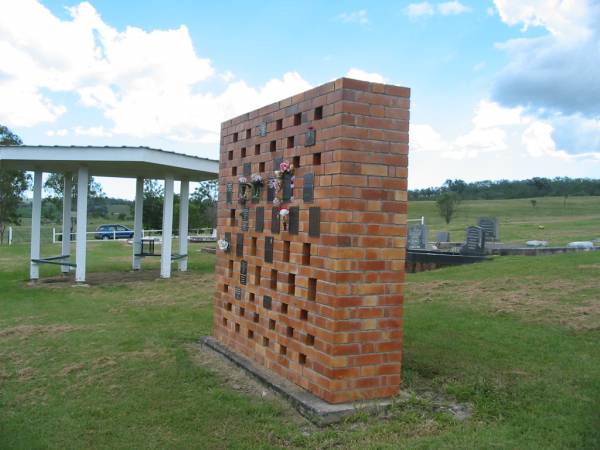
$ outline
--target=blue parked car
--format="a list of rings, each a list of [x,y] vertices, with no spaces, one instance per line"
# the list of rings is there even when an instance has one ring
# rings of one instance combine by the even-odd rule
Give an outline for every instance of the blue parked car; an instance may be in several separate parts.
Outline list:
[[[112,224],[103,224],[96,229],[95,235],[95,239],[107,240],[116,238],[117,239],[132,239],[134,235],[134,231],[122,225]]]

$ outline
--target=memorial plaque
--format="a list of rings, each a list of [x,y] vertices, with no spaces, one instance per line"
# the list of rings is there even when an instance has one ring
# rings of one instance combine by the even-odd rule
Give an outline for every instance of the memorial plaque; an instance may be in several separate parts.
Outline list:
[[[272,182],[274,179],[274,177],[269,177],[267,185],[267,200],[268,202],[272,202],[274,200],[275,196],[275,191],[273,187],[272,186]]]
[[[248,231],[249,227],[249,208],[245,206],[242,210],[241,215],[242,218],[241,223],[241,230],[244,231]]]
[[[276,171],[280,170],[280,166],[283,161],[283,157],[278,157],[273,160],[273,170]]]
[[[274,241],[273,237],[265,237],[264,256],[264,261],[270,263],[274,262],[273,261],[273,247]]]
[[[228,242],[228,246],[225,252],[228,253],[231,251],[231,232],[225,232],[224,236],[224,240]]]
[[[248,265],[247,261],[243,260],[242,260],[240,264],[240,282],[243,286],[247,284],[247,275]]]
[[[289,225],[288,229],[290,234],[298,234],[299,232],[299,207],[290,207],[289,210]]]
[[[255,224],[255,231],[258,232],[263,232],[264,230],[264,207],[257,207],[255,213],[256,213]]]
[[[239,287],[235,287],[235,299],[237,300],[241,300],[242,294],[241,288]]]
[[[279,233],[280,231],[280,219],[279,208],[277,207],[272,207],[271,228],[271,232],[274,233]]]
[[[232,203],[233,197],[233,183],[227,183],[226,188],[226,203],[228,204]]]
[[[262,121],[258,126],[258,135],[262,137],[266,136],[267,132],[267,121]]]
[[[306,147],[310,146],[314,146],[316,143],[316,130],[311,128],[312,129],[308,129],[305,133],[305,145]]]
[[[236,246],[236,256],[241,257],[243,256],[243,247],[244,235],[241,233],[237,233]]]
[[[484,253],[486,234],[484,229],[480,227],[476,226],[469,226],[466,231],[466,236],[465,243],[461,249],[461,253],[466,254],[476,255],[480,255]]]
[[[426,225],[420,224],[416,224],[414,225],[410,225],[408,229],[407,244],[407,249],[426,249],[428,241],[428,230]]]
[[[272,308],[272,298],[269,296],[264,296],[263,299],[263,307],[268,310],[271,310]]]
[[[478,226],[484,229],[486,236],[486,240],[494,241],[499,240],[499,225],[497,217],[479,217],[477,225]]]
[[[320,237],[320,207],[309,207],[309,236],[314,237]]]
[[[442,232],[438,232],[436,238],[436,242],[443,243],[451,242],[450,241],[450,233],[447,231],[440,231]]]
[[[303,202],[313,202],[314,198],[314,173],[308,173],[304,175],[303,182]]]
[[[251,163],[244,163],[243,166],[243,175],[246,177],[250,177],[251,175]]]
[[[285,201],[290,201],[293,195],[292,182],[292,175],[289,173],[285,173],[282,178],[282,199],[285,203]]]

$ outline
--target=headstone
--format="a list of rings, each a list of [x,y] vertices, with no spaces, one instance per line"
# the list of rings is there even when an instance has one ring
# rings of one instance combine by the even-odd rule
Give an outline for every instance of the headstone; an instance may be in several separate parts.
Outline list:
[[[242,233],[237,233],[236,246],[236,256],[241,257],[243,256],[243,252],[244,236]]]
[[[235,299],[237,300],[241,300],[242,294],[241,288],[236,286],[235,289]]]
[[[244,260],[243,259],[240,263],[240,284],[245,285],[247,284],[247,278],[248,262]]]
[[[320,207],[309,207],[309,237],[320,237]]]
[[[428,230],[426,225],[422,224],[417,224],[408,226],[407,247],[409,249],[426,249],[428,241]]]
[[[273,187],[272,186],[272,182],[274,179],[274,177],[269,177],[267,188],[267,200],[268,202],[272,202],[274,200],[275,196],[275,191]]]
[[[264,207],[257,207],[255,212],[256,216],[255,223],[255,231],[258,232],[263,232],[264,230]]]
[[[277,207],[272,207],[271,228],[271,232],[274,233],[279,233],[280,231],[280,219],[279,208]]]
[[[474,255],[480,255],[484,253],[486,237],[485,229],[477,226],[469,226],[466,231],[466,236],[465,243],[461,249],[461,253],[465,254]]]
[[[289,173],[285,173],[282,178],[282,200],[285,201],[290,201],[293,195],[292,182],[292,175]]]
[[[441,231],[437,233],[436,238],[436,242],[443,243],[450,242],[450,233],[447,231]]]
[[[527,241],[526,244],[529,247],[537,247],[535,248],[541,247],[545,247],[548,245],[548,241],[540,240],[529,240],[531,241]]]
[[[303,182],[303,202],[313,202],[314,198],[314,173],[308,173],[304,175]]]
[[[263,299],[263,307],[268,310],[271,310],[272,308],[272,298],[269,296],[264,296]]]
[[[244,163],[243,168],[243,175],[246,177],[250,177],[251,175],[251,163]]]
[[[267,236],[269,237],[265,237],[265,239],[264,258],[265,262],[272,263],[273,261],[273,245],[274,241],[273,237]]]
[[[261,138],[262,137],[266,136],[267,132],[267,121],[263,121],[259,124],[258,129],[258,134]]]
[[[314,129],[308,129],[305,133],[305,145],[306,147],[310,146],[314,146],[316,143],[316,130]]]
[[[590,241],[574,241],[576,242],[571,242],[567,244],[568,249],[569,248],[586,249],[593,249],[594,247],[594,243]]]
[[[299,232],[299,207],[290,207],[289,210],[289,214],[288,218],[289,222],[289,226],[288,229],[290,234],[298,234]]]
[[[273,160],[273,169],[274,171],[278,171],[280,170],[280,166],[283,161],[283,157],[278,157]]]
[[[231,240],[232,242],[231,236],[231,232],[225,232],[224,235],[224,240],[227,241],[228,245],[226,252],[227,253],[229,253],[231,250]]]
[[[242,210],[241,217],[242,218],[241,223],[241,230],[244,231],[248,231],[249,227],[249,208],[245,206]]]
[[[479,217],[477,225],[482,228],[483,228],[486,234],[486,240],[495,241],[499,240],[499,225],[497,217]]]
[[[226,203],[228,204],[232,203],[233,199],[233,183],[227,183],[226,188]]]

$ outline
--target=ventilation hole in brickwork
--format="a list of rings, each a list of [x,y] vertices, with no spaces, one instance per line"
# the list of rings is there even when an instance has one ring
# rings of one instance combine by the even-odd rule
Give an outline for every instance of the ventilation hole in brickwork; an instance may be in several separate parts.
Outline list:
[[[281,309],[280,309],[282,314],[288,314],[288,304],[284,303],[281,304]]]
[[[309,243],[305,243],[303,244],[302,263],[304,265],[310,265],[311,251],[311,244]]]
[[[254,313],[253,316],[253,322],[258,323],[259,323],[260,319],[260,315],[258,313]]]
[[[252,237],[251,242],[251,253],[250,251],[251,256],[256,256],[257,248],[257,239],[256,237]]]
[[[308,319],[308,311],[303,309],[300,312],[300,320],[307,321]]]
[[[287,139],[287,148],[293,148],[294,146],[294,136],[289,136]]]
[[[233,142],[237,142],[238,140],[238,134],[236,131],[233,135]]]
[[[239,323],[235,323],[235,332],[238,333],[240,332],[240,325]]]
[[[247,129],[246,132],[246,139],[252,138],[251,137],[251,129]]]
[[[233,166],[235,167],[232,167],[231,172],[232,172],[232,176],[237,176],[237,166]]]
[[[280,345],[279,347],[279,351],[280,355],[281,355],[285,356],[287,353],[287,347],[283,345]]]
[[[300,113],[298,113],[294,115],[294,126],[297,126],[301,124],[302,118],[302,114]]]
[[[291,244],[290,241],[284,241],[283,244],[283,262],[289,262],[290,260],[290,248]]]
[[[253,339],[254,337],[254,331],[252,330],[248,330],[247,335],[248,339]]]
[[[321,153],[314,153],[313,156],[313,165],[321,165]]]
[[[261,282],[261,267],[259,266],[258,265],[255,269],[255,285],[256,285],[260,286]]]
[[[316,300],[317,284],[317,279],[315,278],[309,278],[308,283],[308,300],[314,301]]]
[[[255,144],[255,155],[260,155],[260,144]]]
[[[297,156],[293,157],[293,164],[296,169],[300,167],[300,156]]]
[[[250,292],[249,295],[249,302],[254,303],[255,301],[255,293]]]
[[[226,303],[226,310],[228,311],[232,311],[232,303]]]
[[[323,107],[321,106],[317,107],[316,107],[314,111],[314,120],[321,120],[323,117]]]
[[[229,260],[228,267],[228,276],[231,277],[233,276],[234,261],[233,260]]]
[[[260,162],[259,165],[259,172],[265,172],[265,162]]]
[[[306,345],[310,346],[314,346],[315,337],[313,335],[309,334],[307,334],[306,337]]]
[[[228,292],[229,285],[228,284],[224,284],[223,287],[223,292],[226,293]]]
[[[236,224],[236,209],[230,209],[230,224],[231,226],[235,226]]]
[[[298,358],[298,363],[301,365],[305,365],[307,360],[307,356],[305,354],[301,353],[299,353]]]
[[[294,333],[294,328],[290,326],[288,326],[286,330],[286,335],[289,337],[293,337]]]
[[[227,327],[228,323],[228,319],[224,317],[222,319],[222,323],[224,327]]]
[[[262,342],[263,346],[268,347],[269,345],[269,338],[265,337],[264,336]]]
[[[278,119],[276,122],[276,129],[277,131],[282,130],[283,126],[283,119]]]
[[[270,152],[275,152],[276,150],[276,140],[272,140],[271,142],[270,140]]]
[[[233,160],[233,151],[228,151],[228,160]]]
[[[272,319],[269,319],[269,324],[268,326],[269,330],[275,330],[276,325],[276,321]]]
[[[290,273],[289,275],[288,273],[288,294],[291,295],[295,295],[295,278],[296,278],[295,274]]]
[[[239,315],[243,317],[244,315],[245,317],[245,308],[241,307],[239,309]]]
[[[271,271],[271,275],[270,284],[271,289],[276,290],[277,288],[277,278],[278,274],[277,270],[272,269]]]
[[[246,147],[243,147],[241,150],[241,158],[245,158],[246,156]]]

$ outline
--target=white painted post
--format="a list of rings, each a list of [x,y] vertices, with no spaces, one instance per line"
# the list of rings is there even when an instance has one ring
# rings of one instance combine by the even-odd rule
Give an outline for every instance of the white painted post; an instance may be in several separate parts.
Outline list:
[[[55,244],[56,242],[56,229],[54,226],[52,229],[52,243]]]
[[[86,233],[87,225],[87,206],[88,184],[89,173],[87,167],[80,167],[78,171],[77,203],[76,244],[76,272],[75,281],[79,283],[84,283],[86,276],[86,241],[87,237]]]
[[[8,244],[9,246],[12,245],[13,237],[13,230],[12,226],[9,226],[8,231]]]
[[[188,230],[189,208],[189,180],[181,180],[180,197],[179,226],[179,255],[188,255]],[[178,260],[178,267],[179,271],[187,271],[188,262],[188,258],[186,257]]]
[[[31,247],[30,252],[31,260],[40,258],[41,236],[41,219],[42,197],[42,171],[35,171],[34,174],[33,197],[31,227]],[[32,261],[30,263],[30,279],[35,280],[39,279],[39,264]]]
[[[144,181],[143,177],[138,177],[136,180],[136,191],[134,213],[134,232],[133,243],[132,270],[141,270],[141,257],[135,255],[141,253],[142,248],[143,228],[143,193]]]
[[[164,194],[163,213],[162,247],[161,252],[161,278],[170,278],[171,274],[172,233],[173,203],[174,179],[172,175],[167,175],[165,178]]]
[[[71,207],[72,185],[72,177],[71,173],[65,172],[64,177],[63,203],[62,220],[62,235],[61,256],[70,255],[71,222]],[[60,267],[62,273],[69,273],[70,268],[67,264]]]

